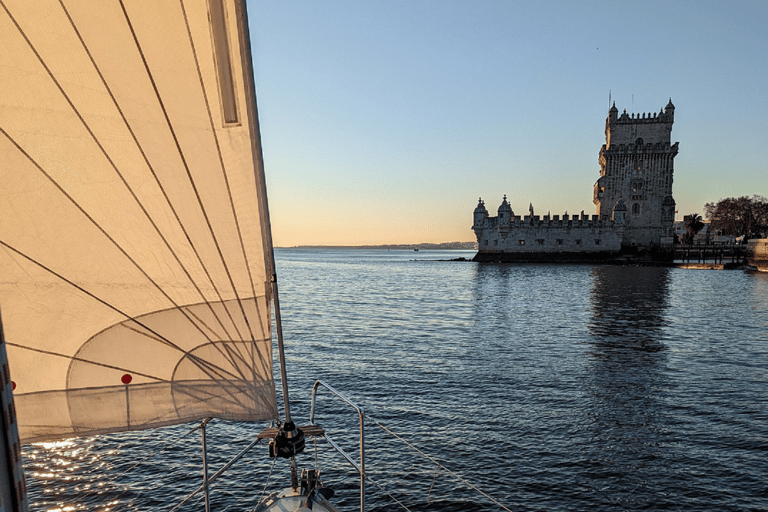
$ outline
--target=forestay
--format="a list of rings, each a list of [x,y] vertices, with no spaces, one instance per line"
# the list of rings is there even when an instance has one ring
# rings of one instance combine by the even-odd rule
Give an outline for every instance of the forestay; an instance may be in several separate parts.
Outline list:
[[[272,368],[269,283],[271,248],[244,3],[240,0],[0,0],[0,298],[22,442],[168,425],[208,417],[250,421],[277,418]]]

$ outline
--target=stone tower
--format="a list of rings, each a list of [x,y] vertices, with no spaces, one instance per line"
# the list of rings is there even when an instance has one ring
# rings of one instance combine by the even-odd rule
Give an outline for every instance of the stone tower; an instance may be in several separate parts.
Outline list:
[[[600,177],[595,184],[593,201],[600,219],[609,219],[617,202],[622,199],[627,208],[625,222],[624,245],[647,247],[670,241],[672,236],[675,211],[675,202],[672,195],[674,157],[678,154],[678,141],[671,145],[671,134],[675,108],[671,100],[658,114],[627,114],[625,109],[620,117],[615,104],[610,108],[605,128],[606,142],[599,152]]]

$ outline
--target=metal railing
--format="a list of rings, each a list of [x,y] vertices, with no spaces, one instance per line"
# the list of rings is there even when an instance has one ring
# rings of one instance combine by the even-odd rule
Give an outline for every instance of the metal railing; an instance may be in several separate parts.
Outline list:
[[[326,383],[321,380],[317,380],[314,385],[312,392],[310,416],[309,420],[310,424],[314,425],[314,419],[315,405],[317,393],[320,386],[325,388],[352,407],[358,414],[360,433],[359,451],[360,461],[358,465],[345,451],[326,434],[325,438],[331,446],[351,464],[360,473],[360,511],[364,512],[365,508],[365,481],[366,477],[364,459],[364,414],[362,409],[342,394]]]

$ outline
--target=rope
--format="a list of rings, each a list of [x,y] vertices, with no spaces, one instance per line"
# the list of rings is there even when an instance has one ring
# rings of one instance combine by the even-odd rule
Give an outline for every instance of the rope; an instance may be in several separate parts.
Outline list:
[[[446,467],[434,458],[421,450],[400,436],[369,416],[365,416],[370,422],[379,427],[405,444],[424,457],[436,464],[440,468],[444,470],[458,480],[488,499],[501,508],[509,512],[513,512],[508,508],[497,500],[481,490],[479,488]]]
[[[432,490],[436,481],[436,478],[439,470],[439,466],[437,465],[436,464],[433,479],[433,480],[429,490],[427,498],[427,502],[430,503],[430,498]]]
[[[265,485],[260,496],[259,500],[253,510],[255,511],[259,504],[261,503],[271,478],[271,475],[275,466],[276,460],[277,462],[278,457],[274,457],[273,460],[270,470],[270,471],[266,480]]]
[[[374,484],[377,488],[394,501],[402,507],[405,511],[411,512],[411,510],[402,503],[379,484],[369,476],[366,473],[366,480]]]

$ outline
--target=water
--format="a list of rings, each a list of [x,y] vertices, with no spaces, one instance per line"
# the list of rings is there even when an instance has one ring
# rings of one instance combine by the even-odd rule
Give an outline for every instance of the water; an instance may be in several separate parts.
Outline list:
[[[404,251],[278,250],[277,255],[294,417],[301,423],[308,417],[309,390],[315,378],[323,379],[362,405],[370,415],[512,510],[768,510],[768,275],[728,271],[708,271],[580,265],[488,265],[440,260],[472,256],[471,252]],[[39,510],[165,510],[200,483],[199,432],[173,442],[192,426],[184,426],[26,447],[32,507]],[[374,425],[366,430],[366,463],[372,478],[411,510],[492,511],[500,508]],[[267,492],[287,486],[287,463],[279,461],[269,479],[270,463],[264,447],[257,447],[213,490],[213,510],[251,510],[268,480]],[[250,441],[259,426],[213,422],[209,429],[210,465],[214,470]],[[357,507],[358,479],[348,465],[321,443],[319,453],[325,481],[337,490],[337,502],[348,511]],[[320,396],[319,421],[356,458],[357,417],[325,393]],[[368,493],[368,510],[396,510],[400,507],[373,484]],[[299,463],[312,466],[315,457],[309,449]],[[182,510],[201,510],[199,500]]]

